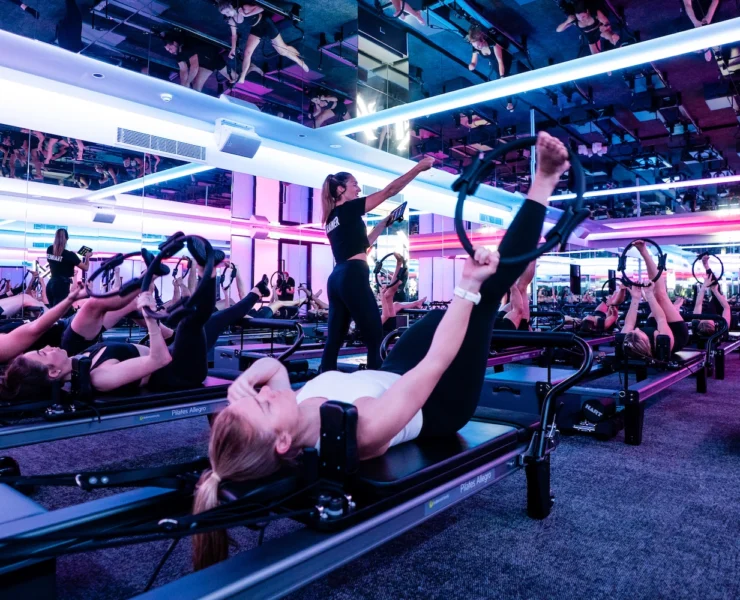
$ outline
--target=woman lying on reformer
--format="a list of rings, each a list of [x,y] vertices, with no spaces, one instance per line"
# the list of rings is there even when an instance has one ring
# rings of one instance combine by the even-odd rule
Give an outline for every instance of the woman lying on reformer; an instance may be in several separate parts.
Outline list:
[[[524,270],[527,264],[499,265],[498,255],[478,246],[474,259],[468,258],[453,301],[446,311],[434,310],[408,329],[395,345],[379,370],[366,370],[348,374],[335,371],[325,372],[308,382],[299,392],[292,391],[286,369],[275,359],[262,359],[253,364],[231,387],[227,396],[231,404],[214,419],[210,443],[211,468],[202,473],[193,510],[198,513],[217,506],[219,483],[223,480],[242,481],[264,477],[277,471],[284,462],[297,458],[303,448],[319,445],[320,406],[329,399],[355,404],[359,415],[357,435],[361,460],[383,455],[390,446],[422,437],[453,435],[471,419],[479,401],[489,353],[493,323],[502,297]],[[548,199],[563,173],[569,169],[568,153],[562,142],[541,132],[537,142],[537,172],[529,193],[499,246],[500,257],[516,256],[534,249],[540,240]],[[197,569],[226,558],[228,549],[225,531],[197,535],[194,542],[194,560]]]

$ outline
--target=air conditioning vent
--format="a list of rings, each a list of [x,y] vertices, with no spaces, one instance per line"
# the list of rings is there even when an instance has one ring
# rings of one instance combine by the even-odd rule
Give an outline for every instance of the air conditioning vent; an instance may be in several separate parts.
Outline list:
[[[486,214],[480,213],[479,218],[479,223],[485,223],[499,226],[503,226],[503,219],[496,217],[491,216]]]
[[[145,150],[153,152],[157,154],[195,161],[205,162],[206,158],[206,148],[201,146],[170,139],[123,128],[118,128],[117,133],[117,141],[120,146],[124,146],[140,150]]]

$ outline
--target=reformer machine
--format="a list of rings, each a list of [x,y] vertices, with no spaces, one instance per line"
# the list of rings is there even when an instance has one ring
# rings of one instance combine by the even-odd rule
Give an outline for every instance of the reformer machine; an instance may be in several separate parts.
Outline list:
[[[514,344],[523,336],[535,336],[542,347],[579,347],[585,357],[580,369],[548,390],[539,415],[480,408],[475,418],[456,434],[447,438],[408,442],[392,448],[380,458],[359,462],[356,442],[357,408],[330,400],[321,407],[321,453],[306,448],[298,468],[284,470],[262,481],[221,485],[222,506],[194,516],[187,513],[194,484],[206,461],[146,470],[63,474],[59,476],[21,477],[13,473],[0,477],[0,502],[5,507],[0,538],[0,583],[6,590],[35,597],[52,597],[55,556],[157,539],[179,538],[216,528],[247,526],[261,531],[272,519],[295,518],[307,526],[142,596],[152,598],[213,598],[247,594],[249,598],[279,597],[348,562],[518,470],[525,469],[527,484],[527,511],[531,518],[544,519],[551,511],[550,455],[557,445],[555,400],[590,371],[592,356],[589,345],[571,333],[505,333]],[[81,487],[85,489],[148,486],[121,494],[48,513],[19,492],[18,487],[49,484]]]

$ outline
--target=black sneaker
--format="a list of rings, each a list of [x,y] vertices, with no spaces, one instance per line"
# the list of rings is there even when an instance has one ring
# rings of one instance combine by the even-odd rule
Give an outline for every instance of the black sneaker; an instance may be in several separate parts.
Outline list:
[[[155,259],[155,255],[146,249],[142,248],[141,251],[142,257],[148,269]],[[156,272],[155,275],[160,276],[165,276],[170,273],[170,269],[166,264],[160,263]]]
[[[263,275],[263,278],[257,283],[255,287],[259,290],[262,297],[268,297],[270,294],[270,290],[268,285],[269,281],[266,275]]]

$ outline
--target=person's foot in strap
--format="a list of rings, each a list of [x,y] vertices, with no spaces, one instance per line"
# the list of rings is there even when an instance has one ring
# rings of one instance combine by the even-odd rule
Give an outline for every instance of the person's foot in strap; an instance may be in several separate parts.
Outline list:
[[[187,239],[188,250],[195,261],[200,267],[205,267],[207,257],[207,253],[205,245],[200,239],[194,238]],[[214,250],[214,266],[216,266],[223,262],[225,258],[224,252],[220,250]]]
[[[155,255],[146,249],[142,248],[141,253],[143,259],[148,269],[155,259]],[[168,266],[164,264],[160,263],[156,272],[155,271],[155,276],[165,276],[169,274],[170,270]]]

